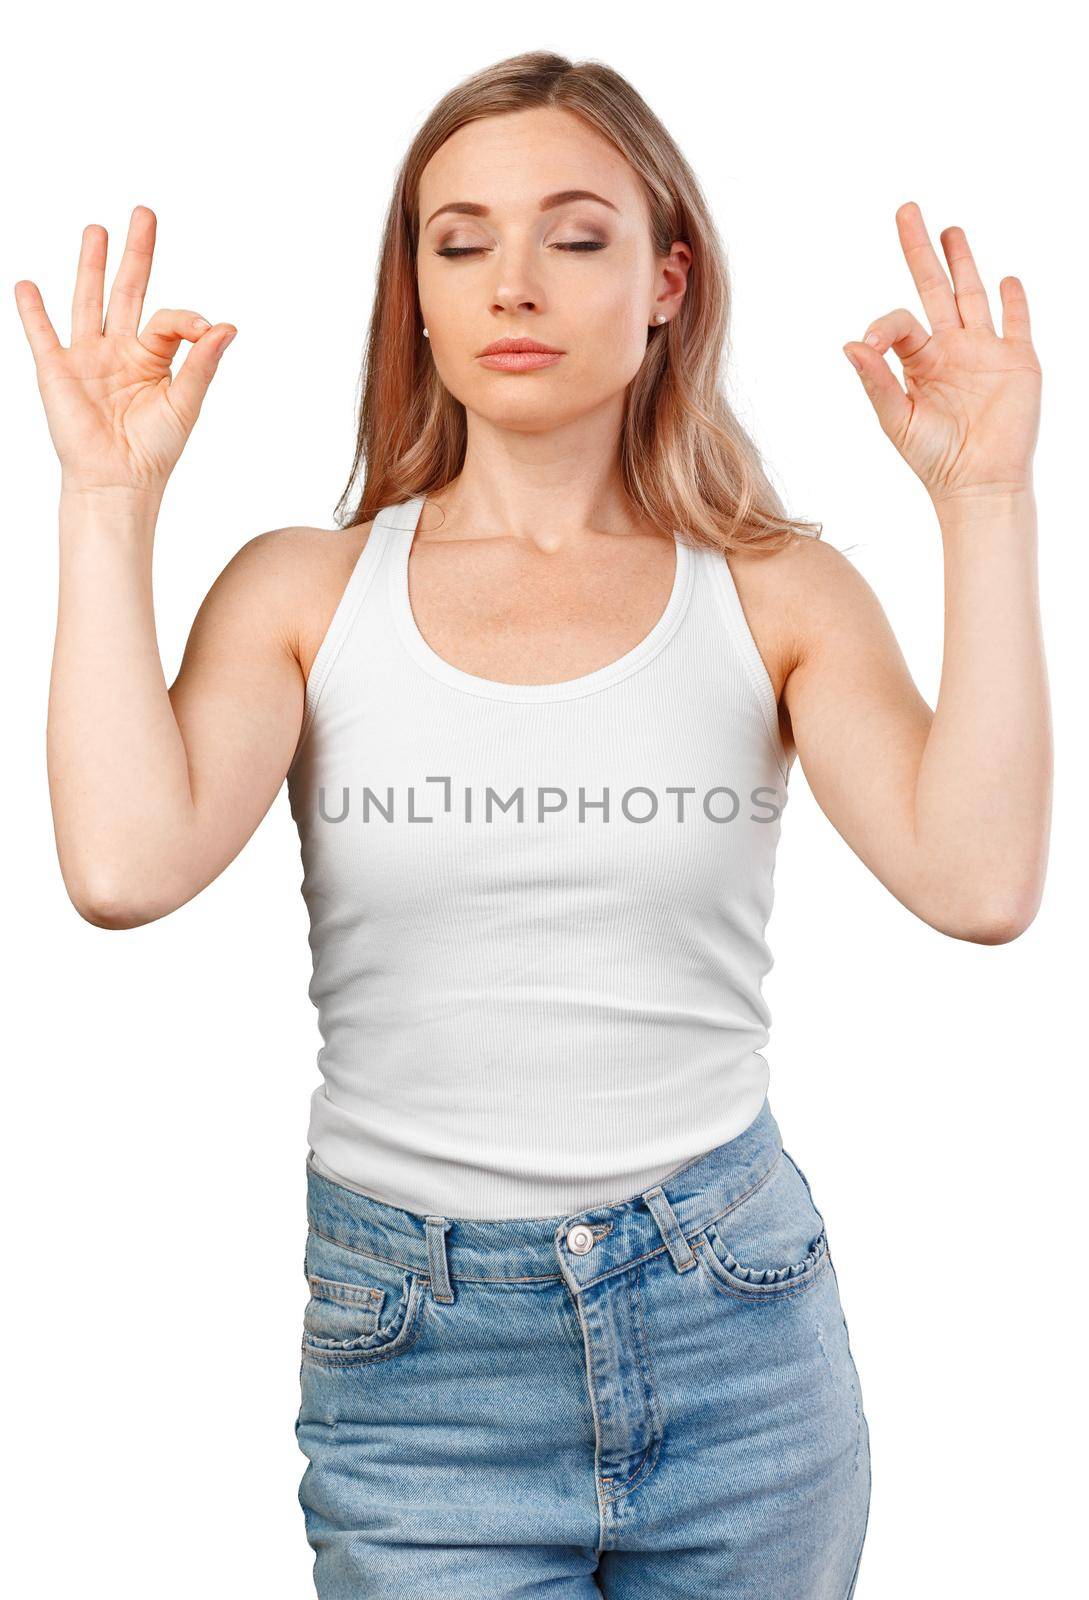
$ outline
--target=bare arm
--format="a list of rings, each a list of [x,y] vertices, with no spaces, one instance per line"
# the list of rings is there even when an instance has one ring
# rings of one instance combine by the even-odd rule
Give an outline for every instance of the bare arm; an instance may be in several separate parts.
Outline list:
[[[124,252],[103,318],[107,230],[92,224],[83,231],[73,299],[70,346],[62,346],[34,282],[21,279],[14,288],[62,474],[60,513],[60,590],[47,731],[48,775],[59,859],[68,893],[84,918],[104,927],[129,927],[160,917],[198,892],[230,862],[268,809],[283,780],[300,728],[304,687],[293,634],[298,573],[292,563],[305,544],[291,528],[258,536],[240,550],[217,580],[198,613],[177,681],[167,689],[158,650],[152,599],[152,557],[156,522],[165,486],[199,415],[203,401],[234,330],[185,310],[159,309],[139,328],[158,226],[153,212],[139,205],[132,213]],[[184,341],[193,346],[176,375],[170,365]]]
[[[930,924],[956,937],[997,944],[1018,936],[1033,919],[1042,897],[1049,841],[1052,774],[1050,711],[1038,604],[1036,511],[1032,485],[1032,458],[1040,421],[1041,369],[1031,339],[1027,298],[1019,278],[1001,279],[1002,331],[995,332],[987,297],[963,229],[949,226],[941,234],[948,276],[930,242],[918,205],[909,201],[895,213],[900,242],[931,328],[902,307],[874,320],[864,339],[845,346],[884,432],[923,483],[937,514],[944,549],[945,633],[940,693],[933,714],[918,694],[878,603],[860,576],[829,551],[810,550],[803,646],[784,692],[800,758],[819,802],[838,830],[895,895]],[[894,377],[883,356],[891,348],[902,365],[906,390]]]
[[[1051,755],[1048,699],[1034,578],[1035,529],[1027,507],[1004,514],[997,506],[983,521],[946,521],[945,649],[936,710],[919,695],[881,605],[866,581],[842,554],[816,541],[798,541],[790,584],[802,646],[783,693],[805,778],[825,814],[863,862],[907,908],[944,934],[983,943],[1006,942],[1028,927],[1040,902],[1046,867],[1050,810]]]
[[[283,781],[300,729],[304,685],[293,632],[293,577],[306,535],[290,528],[260,535],[243,546],[220,574],[196,616],[176,682],[167,689],[156,640],[151,588],[153,508],[142,502],[103,496],[63,495],[61,507],[61,584],[47,733],[47,757],[58,856],[69,896],[85,919],[105,928],[130,928],[163,916],[195,895],[229,864],[266,814]]]

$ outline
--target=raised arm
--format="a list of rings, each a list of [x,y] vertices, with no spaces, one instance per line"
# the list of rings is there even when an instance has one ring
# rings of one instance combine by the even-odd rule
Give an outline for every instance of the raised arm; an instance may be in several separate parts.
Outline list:
[[[801,647],[782,693],[801,766],[818,805],[857,855],[907,908],[943,934],[980,943],[1005,943],[1025,930],[1038,907],[1045,875],[1050,807],[1050,739],[1047,697],[1033,586],[1031,529],[999,515],[946,553],[946,645],[936,710],[918,692],[886,616],[870,585],[845,556],[821,541],[803,539],[779,560]]]
[[[158,651],[152,601],[152,551],[160,501],[233,329],[179,310],[159,310],[138,330],[156,236],[153,212],[136,207],[103,322],[106,231],[94,225],[84,230],[73,301],[71,345],[61,345],[34,283],[22,279],[14,288],[62,474],[60,509],[60,590],[47,731],[49,785],[60,866],[71,900],[87,921],[117,929],[153,920],[190,898],[230,862],[267,810],[283,780],[299,731],[304,689],[292,624],[293,561],[300,547],[298,530],[277,530],[249,541],[220,575],[198,614],[177,682],[168,691]],[[194,346],[176,376],[170,364],[184,340]]]
[[[928,487],[944,549],[945,633],[940,689],[933,712],[917,692],[881,607],[863,578],[833,549],[800,546],[790,557],[799,652],[783,693],[802,767],[820,806],[858,855],[908,908],[946,934],[983,943],[1007,942],[1029,926],[1041,901],[1046,870],[1051,815],[1052,747],[1049,700],[1038,604],[1036,511],[1031,476],[1041,385],[1023,288],[1016,278],[1002,279],[1003,337],[992,328],[987,301],[962,230],[949,228],[941,235],[954,282],[952,288],[930,245],[918,207],[909,203],[897,212],[901,243],[934,330],[930,333],[905,309],[875,321],[871,340],[844,347],[856,365],[885,433]],[[906,394],[882,358],[891,346],[904,366]]]
[[[195,617],[176,680],[168,690],[158,652],[151,596],[152,527],[131,506],[74,503],[61,497],[61,591],[49,708],[47,756],[58,855],[68,894],[84,919],[104,928],[131,928],[155,920],[190,900],[232,861],[269,809],[281,786],[300,730],[304,687],[292,622],[308,531],[284,529],[261,534],[242,546],[216,579]]]

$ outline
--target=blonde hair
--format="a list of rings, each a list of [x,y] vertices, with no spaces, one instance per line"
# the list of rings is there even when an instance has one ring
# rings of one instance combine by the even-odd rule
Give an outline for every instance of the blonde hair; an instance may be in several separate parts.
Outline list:
[[[384,506],[438,491],[460,473],[468,435],[464,408],[442,383],[423,332],[416,278],[420,176],[429,159],[458,128],[473,120],[538,107],[559,107],[580,117],[625,156],[646,187],[654,252],[665,257],[676,239],[686,241],[694,256],[680,310],[669,322],[649,329],[646,356],[628,389],[620,441],[621,480],[636,510],[664,529],[683,531],[696,543],[727,550],[783,548],[797,533],[820,537],[821,525],[789,519],[765,473],[759,453],[728,404],[721,387],[720,366],[729,331],[730,293],[725,256],[699,184],[672,137],[634,88],[614,70],[594,59],[575,63],[560,55],[538,50],[503,60],[461,81],[438,102],[414,138],[401,166],[385,222],[373,310],[364,360],[358,434],[352,472],[335,512],[341,528],[366,523]],[[340,522],[362,462],[366,464],[362,491],[348,519]]]

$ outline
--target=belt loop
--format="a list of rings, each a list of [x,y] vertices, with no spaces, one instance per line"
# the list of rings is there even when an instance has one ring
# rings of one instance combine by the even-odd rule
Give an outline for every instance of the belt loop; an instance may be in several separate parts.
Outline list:
[[[445,1244],[445,1234],[452,1224],[445,1218],[427,1215],[425,1221],[428,1260],[432,1289],[435,1299],[445,1304],[455,1303],[449,1274]]]
[[[660,1185],[644,1193],[642,1197],[653,1214],[677,1271],[686,1271],[697,1265],[697,1260],[686,1239],[674,1212]]]

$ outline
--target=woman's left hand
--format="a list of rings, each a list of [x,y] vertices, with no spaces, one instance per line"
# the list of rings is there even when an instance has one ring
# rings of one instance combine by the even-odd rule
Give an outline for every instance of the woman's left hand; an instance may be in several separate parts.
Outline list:
[[[852,341],[843,348],[855,364],[884,431],[921,480],[935,504],[983,496],[1003,497],[1032,490],[1032,458],[1038,432],[1042,373],[1031,339],[1028,305],[1023,285],[1016,276],[1001,279],[1002,336],[995,333],[986,294],[962,228],[949,226],[940,236],[952,279],[952,286],[931,244],[918,205],[909,201],[896,212],[899,240],[933,331],[929,331],[906,309],[897,309],[871,322],[865,341]],[[891,347],[902,364],[906,393],[883,359]]]

